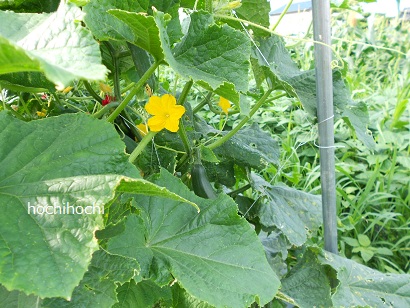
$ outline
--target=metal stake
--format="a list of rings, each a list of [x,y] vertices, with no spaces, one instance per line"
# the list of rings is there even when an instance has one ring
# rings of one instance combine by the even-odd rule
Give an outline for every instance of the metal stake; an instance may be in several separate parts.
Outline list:
[[[323,217],[325,244],[325,250],[334,253],[338,253],[337,230],[336,199],[335,176],[334,143],[334,132],[333,93],[332,70],[331,66],[332,52],[329,47],[321,44],[315,43],[315,62],[316,80],[317,102],[317,114],[318,120],[321,176],[322,198]],[[313,26],[314,40],[329,45],[331,44],[330,13],[330,4],[329,0],[312,0]]]

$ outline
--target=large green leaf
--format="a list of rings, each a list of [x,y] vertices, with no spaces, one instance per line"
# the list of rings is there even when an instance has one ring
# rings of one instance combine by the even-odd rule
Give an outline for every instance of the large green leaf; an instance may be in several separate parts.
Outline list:
[[[269,13],[271,9],[269,1],[261,0],[241,0],[241,7],[234,9],[238,17],[268,28],[270,24],[269,19]],[[225,20],[228,24],[238,29],[243,30],[243,26],[244,27],[252,29],[253,33],[259,36],[265,36],[270,35],[269,32],[260,29],[256,27],[250,26],[247,24],[240,23],[229,20]]]
[[[155,19],[160,31],[160,38],[167,63],[178,73],[187,78],[191,78],[207,89],[214,90],[218,94],[234,102],[239,103],[239,95],[236,91],[241,91],[246,92],[248,88],[248,76],[250,49],[250,42],[246,35],[226,25],[222,26],[217,26],[214,22],[211,14],[200,11],[190,15],[190,21],[189,28],[186,34],[174,48],[171,48],[167,31],[167,24],[164,13],[158,12],[154,14]]]
[[[31,295],[27,295],[22,292],[18,291],[9,291],[4,287],[0,284],[0,307],[15,308],[38,307],[40,307],[42,300],[37,296]]]
[[[226,25],[220,26],[215,24],[212,15],[202,11],[191,13],[190,18],[189,28],[179,43],[173,46],[179,33],[173,23],[176,19],[170,19],[170,15],[157,11],[153,11],[155,22],[154,24],[152,17],[117,9],[108,11],[123,25],[114,29],[121,34],[115,35],[110,33],[106,38],[114,38],[126,40],[150,52],[158,61],[164,58],[171,68],[184,77],[191,78],[205,88],[214,91],[218,94],[236,103],[240,102],[238,91],[246,92],[248,88],[248,76],[250,49],[250,42],[246,35]],[[172,32],[169,27],[174,28]],[[110,8],[105,5],[105,9]]]
[[[268,232],[260,231],[258,236],[261,242],[264,247],[267,259],[272,268],[279,277],[283,276],[287,273],[288,269],[286,262],[288,255],[288,251],[291,247],[286,238],[284,234],[281,231],[277,230]],[[253,208],[258,208],[253,206],[253,203],[250,204],[251,207],[248,212],[248,214],[252,212]]]
[[[288,187],[283,184],[279,185],[271,185],[256,175],[252,175],[252,181],[253,188],[261,193],[264,198],[264,203],[258,209],[259,220],[262,225],[268,228],[275,227],[282,231],[291,243],[297,246],[303,245],[306,241],[310,232],[317,230],[322,222],[321,196],[314,195]]]
[[[29,92],[33,93],[44,92],[56,92],[55,86],[53,83],[46,79],[45,74],[38,72],[19,72],[17,73],[12,73],[0,75],[0,86],[4,88],[12,90],[16,92]]]
[[[112,308],[123,308],[146,307],[154,307],[155,304],[160,301],[167,303],[166,307],[171,307],[170,302],[172,301],[172,297],[171,290],[169,286],[160,287],[151,280],[143,280],[137,283],[133,280],[124,284],[117,289],[119,303]]]
[[[171,20],[168,21],[167,27],[167,31],[169,40],[169,44],[172,45],[177,42],[183,35],[180,20],[179,7],[180,9],[180,0],[150,0],[149,7],[149,13],[152,14],[153,8],[161,12],[165,12],[171,16]]]
[[[410,307],[410,275],[406,274],[384,274],[348,259],[323,251],[319,256],[320,263],[329,265],[337,271],[337,278],[339,282],[335,292],[332,296],[333,306],[338,307],[346,306],[347,303],[349,306],[386,307]]]
[[[251,125],[240,129],[237,134],[215,149],[214,151],[217,156],[222,157],[227,160],[232,161],[240,165],[247,166],[261,170],[270,164],[278,164],[279,156],[279,145],[272,137],[272,136],[261,129],[258,124],[254,123]],[[225,135],[226,131],[220,131],[214,128],[201,118],[195,118],[195,130],[207,138],[217,135]]]
[[[282,292],[294,300],[297,306],[301,308],[320,307],[332,307],[330,282],[326,274],[324,266],[320,264],[315,254],[308,249],[302,260],[299,261],[296,266],[294,266],[285,279],[282,280],[282,285],[281,292]],[[346,305],[346,300],[343,305]]]
[[[49,308],[56,307],[56,308],[65,307],[109,308],[118,302],[116,289],[118,284],[123,284],[127,282],[131,279],[141,279],[137,276],[139,268],[138,262],[133,259],[121,256],[111,255],[102,250],[98,250],[94,254],[90,265],[79,285],[75,289],[69,302],[61,298],[45,299],[42,306]],[[147,306],[138,306],[142,308]]]
[[[251,126],[243,128],[235,135],[215,150],[216,154],[232,159],[239,165],[252,167],[260,170],[266,167],[270,164],[278,164],[279,158],[279,147],[277,142],[267,133],[260,129],[260,128],[255,122]]]
[[[173,307],[184,308],[189,308],[193,307],[198,308],[214,308],[214,306],[207,303],[199,300],[191,295],[182,288],[177,284],[175,284],[172,288],[172,293]]]
[[[138,46],[152,54],[157,61],[164,59],[164,54],[161,46],[161,42],[159,36],[159,30],[152,16],[147,16],[143,14],[139,13],[133,13],[120,10],[109,10],[108,13],[116,17],[121,21],[129,26],[131,32],[134,35],[126,40]]]
[[[107,40],[111,39],[118,40],[126,40],[132,42],[133,38],[134,38],[132,33],[128,26],[115,17],[108,13],[108,10],[117,9],[132,12],[147,12],[149,0],[124,1],[120,0],[92,0],[83,8],[86,15],[84,20],[87,26],[92,32],[95,37],[100,40]]]
[[[72,291],[81,279],[88,266],[92,253],[99,248],[93,232],[103,227],[101,216],[97,210],[104,210],[104,204],[113,198],[115,188],[119,191],[171,197],[181,201],[186,200],[145,180],[128,178],[123,176],[139,177],[139,171],[130,163],[124,152],[124,146],[112,125],[82,114],[69,114],[26,123],[16,119],[6,112],[0,112],[0,121],[0,187],[0,281],[8,290],[21,290],[28,294],[33,293],[42,297],[70,297]],[[78,213],[86,210],[90,213],[94,208],[95,214],[49,214],[54,207],[73,206]],[[47,209],[48,213],[38,212]]]
[[[125,222],[125,231],[120,235],[110,240],[107,247],[110,252],[135,258],[141,264],[141,274],[146,278],[154,279],[159,285],[169,284],[175,277],[180,285],[195,297],[218,307],[246,307],[256,300],[263,305],[272,299],[279,286],[279,280],[268,265],[261,245],[255,233],[247,222],[238,216],[236,204],[227,195],[220,195],[218,199],[212,201],[199,198],[191,192],[178,180],[162,169],[160,177],[154,180],[155,184],[166,187],[175,193],[198,204],[201,208],[199,215],[192,207],[173,201],[164,203],[157,198],[134,196],[142,216],[130,215]]]
[[[260,45],[258,49],[254,49],[253,55],[258,61],[258,63],[252,62],[256,79],[261,80],[266,78],[271,82],[273,87],[283,89],[292,95],[298,98],[308,112],[316,117],[317,104],[316,99],[316,81],[315,70],[301,71],[299,69],[293,61],[289,53],[286,49],[283,40],[277,36],[273,36],[269,38],[259,40]],[[333,75],[333,96],[335,117],[343,117],[346,122],[356,131],[358,137],[364,144],[370,148],[374,148],[375,144],[373,139],[366,133],[368,121],[367,109],[356,105],[350,98],[350,94],[343,80],[340,72],[334,70]]]
[[[29,71],[40,71],[40,65],[39,61],[33,60],[31,58],[23,49],[17,46],[5,38],[0,35],[0,46],[2,51],[0,54],[0,74],[5,74],[14,72]],[[0,12],[0,16],[4,13]]]
[[[50,14],[20,14],[9,11],[0,11],[0,46],[4,52],[0,57],[0,74],[27,71],[42,71],[49,79],[60,87],[68,85],[70,81],[80,78],[92,80],[101,80],[105,78],[107,70],[101,63],[101,57],[98,45],[88,30],[81,26],[81,22],[83,14],[80,9],[71,4],[66,4],[62,1],[57,11]]]
[[[358,139],[362,141],[368,149],[375,149],[376,144],[372,136],[366,132],[368,131],[367,127],[367,123],[369,123],[369,117],[367,107],[364,103],[358,103],[360,104],[346,106],[342,114],[342,116],[347,123],[353,128],[357,135]]]

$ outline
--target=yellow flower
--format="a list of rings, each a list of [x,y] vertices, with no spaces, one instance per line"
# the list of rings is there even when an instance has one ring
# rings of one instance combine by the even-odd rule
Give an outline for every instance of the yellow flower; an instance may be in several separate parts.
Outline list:
[[[165,128],[172,132],[177,132],[179,128],[179,121],[182,116],[185,112],[185,108],[180,105],[176,105],[176,101],[175,97],[169,94],[166,94],[161,97],[155,96],[151,96],[148,102],[145,106],[146,111],[154,117],[149,118],[147,123],[150,130],[154,132],[158,132]]]
[[[99,86],[101,91],[105,93],[112,93],[112,90],[110,86],[106,84],[102,83],[100,83]]]
[[[40,117],[46,117],[47,113],[47,110],[43,108],[41,111],[36,111],[37,116]]]
[[[228,3],[228,8],[231,9],[235,9],[241,6],[241,1],[233,1]]]
[[[225,114],[228,114],[228,109],[232,108],[231,107],[231,103],[226,99],[222,97],[221,96],[219,102],[218,106],[222,109]]]
[[[65,89],[63,89],[62,93],[65,94],[66,94],[72,90],[74,88],[71,86],[66,87]]]
[[[141,123],[142,124],[139,124],[136,126],[143,137],[144,136],[148,133],[148,131],[147,126],[145,124]]]

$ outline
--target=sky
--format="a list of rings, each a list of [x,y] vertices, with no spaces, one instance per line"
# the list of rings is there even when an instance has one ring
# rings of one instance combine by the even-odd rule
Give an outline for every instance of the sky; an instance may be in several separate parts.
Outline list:
[[[368,12],[382,13],[387,15],[385,16],[390,17],[396,16],[397,12],[397,4],[396,0],[378,0],[374,3],[363,3],[363,9]],[[271,0],[271,6],[272,10],[276,9],[288,3],[288,0]],[[410,0],[400,0],[400,9],[406,8],[410,8]],[[293,3],[304,2],[307,0],[294,0]]]

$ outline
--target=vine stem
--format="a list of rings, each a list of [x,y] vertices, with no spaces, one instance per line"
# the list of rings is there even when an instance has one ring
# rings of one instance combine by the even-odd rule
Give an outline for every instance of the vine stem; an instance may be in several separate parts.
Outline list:
[[[141,153],[158,132],[149,131],[138,144],[137,146],[130,155],[128,160],[129,160],[132,164]]]
[[[112,123],[115,119],[128,104],[137,92],[146,82],[160,64],[159,62],[154,62],[151,66],[138,81],[129,93],[124,99],[121,103],[110,115],[107,119],[107,121]]]
[[[273,90],[274,89],[269,89],[259,100],[253,107],[250,112],[249,115],[244,117],[239,124],[225,135],[216,141],[212,143],[207,147],[212,150],[220,146],[236,134],[249,120],[256,112],[266,100]],[[287,94],[281,94],[276,97],[272,99],[276,99],[285,95]]]
[[[272,28],[272,31],[274,31],[280,23],[282,19],[287,12],[289,8],[293,2],[293,0],[289,0],[288,4],[287,5],[284,9],[279,18],[275,24]]]
[[[114,71],[114,76],[113,80],[114,86],[114,95],[117,101],[121,102],[120,78],[120,70],[118,58],[118,54],[110,42],[106,41],[104,41],[105,46],[107,47],[110,53],[111,57],[113,61]]]
[[[180,120],[180,126],[178,132],[179,136],[181,139],[183,143],[185,150],[188,155],[191,155],[191,147],[187,135],[184,123],[182,117]],[[177,105],[184,105],[184,103],[193,84],[193,80],[191,79],[186,83],[180,96],[177,102]]]
[[[206,105],[212,96],[213,94],[212,92],[208,92],[208,93],[204,99],[194,108],[192,112],[193,112],[194,115],[196,113]]]
[[[93,98],[100,103],[102,103],[102,99],[93,89],[89,82],[85,80],[83,80],[83,83],[86,89]]]
[[[92,117],[99,119],[100,118],[110,110],[114,107],[115,107],[119,106],[119,102],[112,102],[106,105],[98,111],[93,114],[92,113]]]

